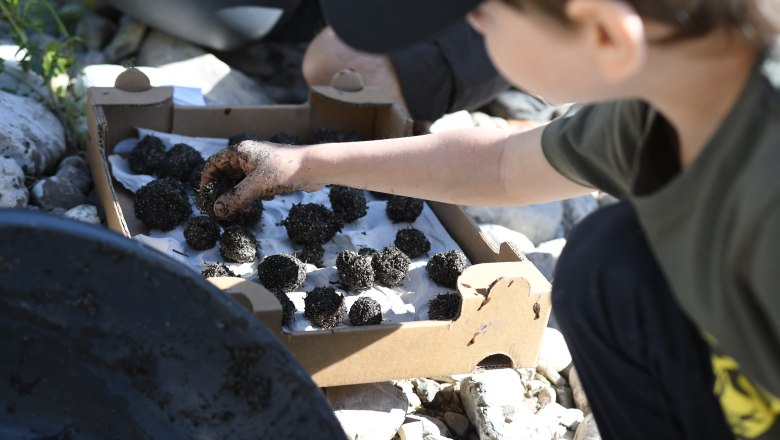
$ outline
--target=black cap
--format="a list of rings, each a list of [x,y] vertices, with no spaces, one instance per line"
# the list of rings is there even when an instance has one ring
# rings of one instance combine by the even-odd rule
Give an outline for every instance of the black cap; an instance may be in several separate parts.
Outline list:
[[[340,38],[351,47],[362,51],[384,53],[394,51],[435,36],[457,21],[463,18],[483,0],[321,0],[322,9],[326,20]]]

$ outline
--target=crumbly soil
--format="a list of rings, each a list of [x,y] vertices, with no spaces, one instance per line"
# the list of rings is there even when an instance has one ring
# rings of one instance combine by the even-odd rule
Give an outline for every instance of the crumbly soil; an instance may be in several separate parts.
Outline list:
[[[427,273],[433,281],[442,286],[452,288],[456,288],[457,279],[463,271],[467,267],[468,263],[464,254],[458,250],[453,250],[436,254],[429,260],[426,266]]]
[[[383,249],[383,251],[375,255],[372,259],[372,265],[374,269],[376,281],[388,287],[394,287],[400,285],[402,280],[406,277],[411,261],[409,257],[398,248],[390,246]]]
[[[412,228],[405,228],[398,231],[394,242],[397,247],[411,258],[413,259],[425,254],[430,251],[431,246],[430,242],[422,231]]]
[[[342,322],[347,313],[346,307],[344,303],[343,296],[336,292],[334,288],[327,286],[321,286],[315,288],[307,294],[304,300],[305,305],[304,316],[311,321],[313,325],[327,329],[333,328]]]
[[[403,222],[414,222],[423,210],[423,201],[420,199],[396,195],[392,195],[388,198],[386,211],[387,215],[394,223]]]
[[[278,254],[265,257],[258,267],[258,277],[260,282],[270,291],[276,293],[284,293],[294,291],[303,285],[306,278],[306,271],[305,264],[294,256],[285,254]]]
[[[149,227],[159,229],[163,231],[169,231],[186,220],[193,213],[186,190],[182,183],[174,179],[166,178],[154,180],[141,188],[134,194],[134,208],[136,217]]]
[[[373,286],[375,278],[375,271],[372,262],[371,256],[363,256],[351,250],[346,250],[339,253],[336,260],[336,268],[340,279],[346,290],[354,292],[359,292],[367,290]]]
[[[460,315],[462,303],[462,296],[456,292],[443,292],[436,295],[429,303],[429,319],[434,320],[456,320]]]
[[[376,325],[381,323],[382,317],[381,306],[377,301],[369,297],[360,297],[354,302],[349,311],[349,317],[350,323],[354,326]]]

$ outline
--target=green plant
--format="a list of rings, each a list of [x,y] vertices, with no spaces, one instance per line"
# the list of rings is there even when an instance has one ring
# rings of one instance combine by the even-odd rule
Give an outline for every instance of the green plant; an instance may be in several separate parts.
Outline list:
[[[72,96],[67,78],[70,69],[76,65],[75,48],[79,41],[78,37],[70,35],[57,10],[48,0],[0,0],[0,19],[8,24],[13,41],[19,48],[18,54],[20,66],[25,73],[32,72],[42,79],[46,92],[41,94],[39,87],[29,83],[27,75],[15,76],[16,80],[28,86],[38,97],[58,118],[62,123],[66,134],[66,143],[70,149],[83,149],[85,136],[81,128],[84,115],[83,100]],[[15,75],[12,71],[5,68],[0,58],[0,73]],[[65,81],[57,80],[66,77]]]

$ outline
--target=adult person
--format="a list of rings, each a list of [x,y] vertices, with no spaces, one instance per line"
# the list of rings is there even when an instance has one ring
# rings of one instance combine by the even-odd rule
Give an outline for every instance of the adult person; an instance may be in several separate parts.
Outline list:
[[[353,68],[361,73],[366,84],[384,87],[390,97],[404,107],[415,120],[431,122],[452,111],[478,108],[509,86],[489,61],[480,35],[463,20],[431,39],[381,55],[358,51],[342,43],[330,28],[326,28],[318,0],[106,0],[114,7],[152,27],[234,59],[252,57],[251,46],[260,41],[291,41],[309,43],[302,61],[302,74],[308,85],[327,85],[338,70]],[[529,96],[529,110],[540,112],[547,107],[538,98]]]
[[[761,0],[680,1],[670,0],[323,0],[324,14],[342,41],[362,51],[387,52],[432,36],[467,14],[470,23],[483,34],[488,54],[507,80],[551,101],[584,103],[576,111],[533,130],[470,129],[405,138],[290,148],[268,143],[247,141],[224,150],[208,160],[201,183],[205,184],[225,172],[243,172],[247,178],[215,202],[215,212],[226,215],[258,197],[337,184],[460,204],[509,205],[536,203],[580,195],[598,188],[622,199],[581,222],[571,233],[556,270],[552,295],[553,306],[604,439],[673,439],[780,438],[780,270],[780,95],[780,46],[758,10],[770,4]]]

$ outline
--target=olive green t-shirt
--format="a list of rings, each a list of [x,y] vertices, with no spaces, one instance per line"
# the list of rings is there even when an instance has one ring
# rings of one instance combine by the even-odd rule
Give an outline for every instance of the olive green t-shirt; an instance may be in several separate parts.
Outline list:
[[[698,158],[685,171],[679,166],[677,135],[665,118],[647,104],[639,101],[620,101],[586,106],[553,122],[545,129],[542,140],[545,157],[563,175],[578,183],[603,190],[632,202],[649,243],[681,306],[713,345],[716,388],[726,386],[729,392],[718,393],[727,417],[740,437],[757,438],[767,433],[780,415],[780,352],[780,47],[769,47],[763,52],[738,100]],[[757,393],[759,401],[736,402]],[[734,389],[722,384],[721,380],[732,380]],[[742,386],[743,378],[753,388]]]

